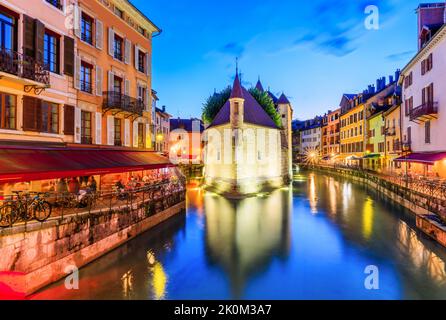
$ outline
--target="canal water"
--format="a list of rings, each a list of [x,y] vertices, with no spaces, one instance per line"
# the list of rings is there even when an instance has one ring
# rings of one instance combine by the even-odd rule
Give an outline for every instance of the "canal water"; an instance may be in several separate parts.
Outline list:
[[[272,194],[238,201],[231,201],[198,188],[188,188],[187,213],[176,217],[140,236],[82,269],[78,290],[66,290],[62,280],[31,297],[37,299],[305,299],[446,299],[446,250],[416,230],[414,218],[411,213],[372,190],[344,179],[312,172],[296,176],[292,187],[278,190]],[[368,290],[371,279],[366,271],[374,271],[372,283],[380,289]]]

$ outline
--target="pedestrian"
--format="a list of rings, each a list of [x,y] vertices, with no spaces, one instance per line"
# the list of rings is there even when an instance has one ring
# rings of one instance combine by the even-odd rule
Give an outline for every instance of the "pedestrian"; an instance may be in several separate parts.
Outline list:
[[[80,190],[80,185],[79,181],[76,177],[72,177],[74,178],[71,178],[68,184],[68,191],[73,194],[78,195]]]

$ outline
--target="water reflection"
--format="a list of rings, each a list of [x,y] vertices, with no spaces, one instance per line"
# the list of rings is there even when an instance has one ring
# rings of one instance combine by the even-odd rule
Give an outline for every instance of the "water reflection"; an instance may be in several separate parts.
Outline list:
[[[223,269],[229,279],[232,293],[234,298],[242,298],[244,287],[249,278],[265,270],[274,258],[286,259],[290,250],[291,235],[290,230],[290,216],[292,209],[292,190],[281,189],[266,197],[258,198],[252,198],[236,201],[231,201],[219,196],[211,195],[205,196],[204,203],[206,214],[205,241],[206,255],[210,263]]]

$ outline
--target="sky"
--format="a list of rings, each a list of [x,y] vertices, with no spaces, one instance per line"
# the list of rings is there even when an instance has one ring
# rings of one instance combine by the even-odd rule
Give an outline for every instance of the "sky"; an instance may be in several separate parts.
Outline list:
[[[215,89],[220,90],[231,84],[235,74],[236,57],[238,56],[243,85],[247,87],[254,86],[259,76],[264,87],[279,95],[284,92],[293,105],[295,119],[308,119],[338,107],[343,93],[359,93],[375,82],[377,78],[394,74],[397,68],[402,69],[417,51],[417,22],[415,10],[420,0],[314,0],[310,1],[294,0],[271,0],[179,1],[130,0],[163,31],[158,37],[153,38],[153,87],[158,93],[160,106],[164,105],[173,117],[200,117],[203,104]],[[368,16],[364,8],[374,4],[379,10],[379,30],[368,30],[363,23]]]

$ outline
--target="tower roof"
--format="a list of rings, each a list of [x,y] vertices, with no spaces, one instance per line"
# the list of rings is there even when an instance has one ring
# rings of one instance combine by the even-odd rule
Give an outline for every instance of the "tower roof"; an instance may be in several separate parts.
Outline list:
[[[237,69],[232,89],[230,97],[231,99],[235,98],[239,98],[243,99],[243,93],[241,84],[239,78],[238,71]]]
[[[288,99],[283,92],[282,94],[277,102],[277,104],[290,104],[289,100]]]
[[[264,89],[260,80],[260,78],[259,78],[257,83],[255,87],[258,91],[263,92],[264,92]]]

